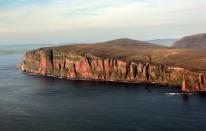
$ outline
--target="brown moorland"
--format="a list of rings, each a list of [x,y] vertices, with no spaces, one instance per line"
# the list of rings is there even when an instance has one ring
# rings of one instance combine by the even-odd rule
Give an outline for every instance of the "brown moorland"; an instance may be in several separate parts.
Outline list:
[[[85,44],[69,45],[65,45],[53,47],[48,47],[44,49],[50,49],[55,50],[56,53],[60,53],[68,50],[70,52],[76,54],[90,54],[94,56],[105,58],[117,58],[128,61],[137,61],[150,62],[156,64],[165,64],[173,66],[181,67],[187,69],[191,71],[206,71],[206,50],[204,49],[192,48],[194,49],[185,49],[187,48],[182,49],[171,47],[169,47],[153,44],[140,41],[123,38],[125,39],[120,39],[92,44]]]

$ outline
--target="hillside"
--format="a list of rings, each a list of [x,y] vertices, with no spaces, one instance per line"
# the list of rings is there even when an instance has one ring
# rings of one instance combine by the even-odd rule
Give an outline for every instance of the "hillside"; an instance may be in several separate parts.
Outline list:
[[[129,39],[127,38],[123,38],[121,39],[117,39],[109,41],[98,43],[95,44],[99,44],[104,45],[115,46],[119,46],[128,48],[132,47],[130,48],[137,48],[135,47],[139,48],[141,47],[142,48],[149,48],[153,47],[155,48],[162,47],[164,46],[153,43],[141,41]]]
[[[206,48],[206,33],[202,33],[204,34],[198,34],[190,36],[188,36],[184,37],[173,44],[172,47],[179,48]]]
[[[153,40],[152,40],[146,41],[150,43],[157,44],[167,46],[169,47],[175,43],[178,39],[155,39]]]

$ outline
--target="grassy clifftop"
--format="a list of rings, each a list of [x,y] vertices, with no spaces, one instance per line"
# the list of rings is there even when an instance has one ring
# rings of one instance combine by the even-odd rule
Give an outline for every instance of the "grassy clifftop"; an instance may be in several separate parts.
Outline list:
[[[171,48],[139,41],[128,39],[119,39],[110,41],[91,44],[85,44],[67,45],[52,47],[47,47],[43,49],[47,50],[51,49],[53,50],[57,53],[61,53],[62,52],[67,51],[74,54],[88,55],[99,56],[97,57],[108,58],[117,58],[128,61],[132,60],[133,61],[146,61],[157,64],[166,64],[168,65],[182,67],[189,70],[196,71],[206,71],[206,50],[204,49],[189,49]]]

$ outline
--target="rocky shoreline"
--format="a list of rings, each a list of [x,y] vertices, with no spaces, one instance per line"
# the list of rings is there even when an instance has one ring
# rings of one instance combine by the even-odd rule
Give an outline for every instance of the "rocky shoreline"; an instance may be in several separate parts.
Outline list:
[[[24,72],[36,74],[40,75],[53,76],[61,78],[66,78],[72,80],[80,80],[103,81],[110,81],[128,83],[144,83],[164,85],[173,86],[178,86],[182,88],[182,92],[199,92],[201,93],[206,92],[206,77],[205,73],[195,72],[190,71],[180,67],[174,67],[164,64],[155,64],[151,62],[135,61],[129,61],[121,59],[115,58],[103,58],[89,54],[79,54],[71,52],[68,50],[60,51],[50,48],[42,48],[36,50],[30,51],[26,53],[23,60],[17,67]]]

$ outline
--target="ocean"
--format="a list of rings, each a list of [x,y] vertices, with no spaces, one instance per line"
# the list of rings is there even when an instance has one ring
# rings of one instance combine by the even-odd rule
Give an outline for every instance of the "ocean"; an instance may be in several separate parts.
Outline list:
[[[169,95],[166,93],[177,93],[181,92],[179,88],[174,88],[163,86],[140,84],[124,84],[108,82],[77,81],[73,81],[43,76],[31,75],[23,73],[15,68],[15,65],[21,61],[22,55],[20,54],[7,55],[0,55],[0,131],[206,131],[206,95],[199,95],[195,94],[185,95]]]

